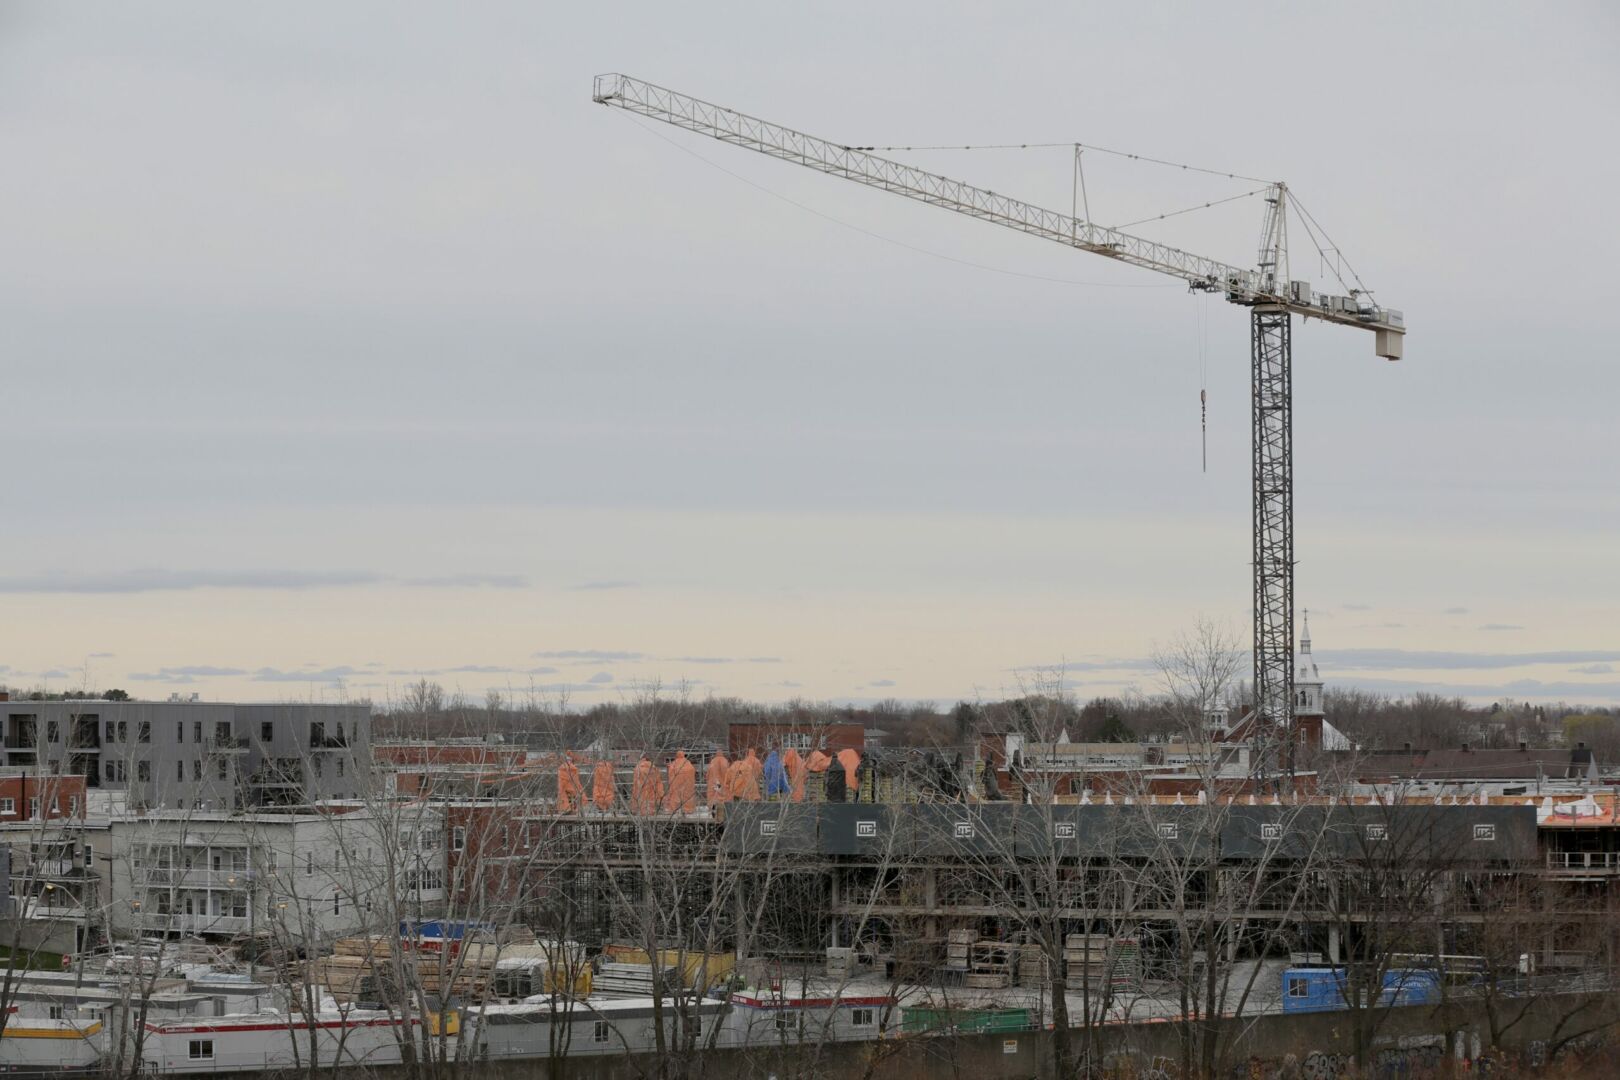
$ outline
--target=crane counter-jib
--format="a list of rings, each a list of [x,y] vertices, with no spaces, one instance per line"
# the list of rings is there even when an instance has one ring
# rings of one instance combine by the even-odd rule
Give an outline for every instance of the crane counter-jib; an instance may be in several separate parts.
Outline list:
[[[1401,312],[1374,304],[1366,294],[1341,296],[1314,292],[1307,281],[1276,281],[1272,275],[1241,268],[1029,203],[802,132],[620,74],[598,75],[592,92],[595,101],[799,165],[1183,280],[1193,289],[1224,293],[1228,301],[1247,306],[1274,305],[1301,316],[1376,331],[1375,353],[1390,359],[1400,358],[1405,327]]]

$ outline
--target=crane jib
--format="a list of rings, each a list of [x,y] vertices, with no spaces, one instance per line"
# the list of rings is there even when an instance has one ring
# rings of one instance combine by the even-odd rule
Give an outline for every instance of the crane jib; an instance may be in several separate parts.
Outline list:
[[[1373,304],[1367,296],[1338,296],[1313,292],[1306,281],[1276,281],[1275,274],[1241,268],[1019,200],[763,120],[620,74],[597,76],[593,100],[760,153],[1186,281],[1192,288],[1223,293],[1230,302],[1248,306],[1272,304],[1308,318],[1376,331],[1376,354],[1399,359],[1405,328],[1401,312]]]

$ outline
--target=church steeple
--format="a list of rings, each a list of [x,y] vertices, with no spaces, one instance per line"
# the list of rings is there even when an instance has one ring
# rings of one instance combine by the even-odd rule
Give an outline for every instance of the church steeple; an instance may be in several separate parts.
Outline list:
[[[1295,702],[1294,711],[1296,715],[1322,715],[1323,684],[1313,656],[1308,620],[1308,610],[1304,610],[1303,620],[1295,682]]]

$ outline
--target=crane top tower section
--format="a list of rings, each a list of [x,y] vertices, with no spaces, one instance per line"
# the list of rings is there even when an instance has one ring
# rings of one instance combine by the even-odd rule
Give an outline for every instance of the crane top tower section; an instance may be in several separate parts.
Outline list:
[[[1400,359],[1405,331],[1402,312],[1376,304],[1369,294],[1334,295],[1314,292],[1309,282],[1285,279],[1286,258],[1264,258],[1258,270],[1241,268],[941,176],[855,148],[812,136],[621,74],[606,74],[595,77],[593,101],[642,115],[728,143],[1106,257],[1184,280],[1194,290],[1222,293],[1232,304],[1277,308],[1309,318],[1375,331],[1375,354],[1391,360]],[[1279,183],[1272,190],[1267,230],[1272,232],[1272,217],[1282,218],[1286,187]],[[1280,250],[1281,235],[1273,233],[1272,252]]]

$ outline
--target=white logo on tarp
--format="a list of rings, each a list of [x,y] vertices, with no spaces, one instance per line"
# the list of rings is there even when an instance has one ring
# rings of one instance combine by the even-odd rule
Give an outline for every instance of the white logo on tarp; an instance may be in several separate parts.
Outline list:
[[[1474,826],[1474,840],[1479,841],[1493,842],[1496,838],[1496,826],[1493,824],[1478,824]]]
[[[778,821],[760,821],[760,834],[766,836],[771,836],[776,834],[778,825]]]
[[[960,839],[969,839],[974,837],[975,833],[973,824],[970,822],[957,822],[954,826],[954,837]]]
[[[1075,824],[1071,823],[1059,823],[1054,825],[1054,835],[1057,839],[1064,840],[1071,840],[1075,838],[1077,834],[1077,828]]]
[[[877,836],[877,821],[858,821],[856,824],[856,836],[860,838],[872,838]]]
[[[1368,841],[1381,841],[1387,839],[1387,826],[1380,824],[1369,824],[1365,826],[1365,836]]]
[[[1172,840],[1178,839],[1179,831],[1178,825],[1173,823],[1167,823],[1158,825],[1158,834],[1161,839]]]
[[[1276,823],[1263,823],[1261,826],[1261,837],[1263,841],[1276,841],[1282,839],[1283,829],[1282,824]]]

